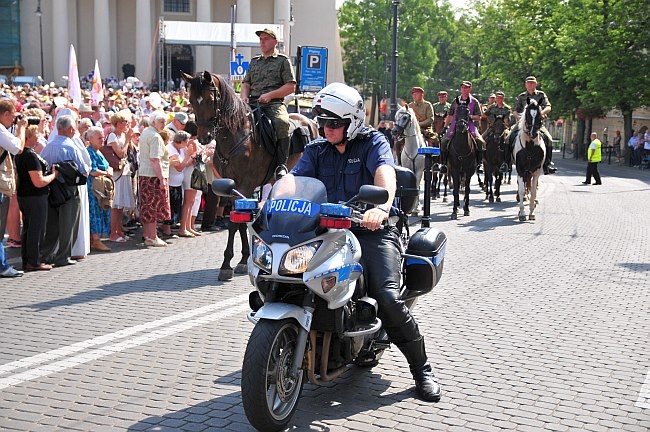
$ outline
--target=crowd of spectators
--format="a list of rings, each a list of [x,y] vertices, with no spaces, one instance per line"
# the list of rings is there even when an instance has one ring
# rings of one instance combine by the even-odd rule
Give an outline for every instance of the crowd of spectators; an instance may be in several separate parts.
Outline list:
[[[226,228],[223,203],[209,189],[205,196],[189,184],[196,162],[205,162],[209,181],[220,176],[211,163],[215,143],[202,146],[195,137],[197,129],[185,89],[167,93],[150,92],[144,89],[107,89],[104,100],[93,102],[89,91],[84,90],[82,103],[74,103],[68,96],[67,90],[53,85],[12,87],[5,85],[0,90],[0,155],[6,152],[14,168],[18,186],[14,193],[0,193],[0,232],[9,234],[5,247],[21,248],[22,272],[7,264],[4,248],[0,246],[0,277],[19,277],[26,271],[47,271],[53,268],[76,264],[90,253],[111,252],[111,244],[133,242],[151,247],[165,247],[180,237],[189,238],[200,236],[202,231],[215,231]],[[71,167],[79,178],[87,178],[86,184],[77,184],[60,170]],[[200,229],[196,229],[196,219],[202,207],[205,214]]]

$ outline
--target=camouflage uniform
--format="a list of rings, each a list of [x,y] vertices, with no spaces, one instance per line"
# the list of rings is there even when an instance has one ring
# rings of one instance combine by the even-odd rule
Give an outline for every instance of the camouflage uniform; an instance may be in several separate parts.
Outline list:
[[[508,121],[511,114],[511,108],[505,103],[502,107],[498,107],[496,103],[490,105],[487,109],[484,114],[486,116],[488,123],[488,128],[483,134],[484,140],[489,130],[497,120],[497,116],[502,116],[502,120],[508,127]]]
[[[288,57],[275,50],[274,54],[266,58],[261,55],[256,56],[251,59],[248,70],[242,82],[250,84],[249,104],[254,108],[256,107],[257,99],[263,94],[277,89],[290,82],[296,82],[294,72]],[[286,163],[289,149],[289,114],[282,98],[278,98],[260,106],[261,110],[272,122],[275,130],[278,147],[278,162],[282,164]]]

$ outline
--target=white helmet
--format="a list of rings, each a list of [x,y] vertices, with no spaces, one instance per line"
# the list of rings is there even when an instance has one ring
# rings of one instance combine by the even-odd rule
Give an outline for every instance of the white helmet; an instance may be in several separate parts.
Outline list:
[[[324,123],[328,120],[342,119],[349,123],[344,139],[353,140],[364,125],[365,113],[364,102],[357,90],[342,83],[332,83],[321,90],[316,96],[313,101],[313,110],[316,114],[322,137],[324,134],[322,130]]]

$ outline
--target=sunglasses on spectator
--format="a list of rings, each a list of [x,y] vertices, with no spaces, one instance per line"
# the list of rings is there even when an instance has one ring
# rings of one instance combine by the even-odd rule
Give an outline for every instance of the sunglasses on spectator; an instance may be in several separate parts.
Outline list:
[[[347,125],[347,121],[340,119],[328,119],[318,118],[318,122],[320,127],[325,127],[333,129],[338,129],[343,127]]]

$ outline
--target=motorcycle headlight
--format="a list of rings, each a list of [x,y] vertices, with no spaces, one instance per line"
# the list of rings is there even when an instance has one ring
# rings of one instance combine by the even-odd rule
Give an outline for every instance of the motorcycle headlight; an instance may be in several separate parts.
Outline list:
[[[294,248],[286,252],[282,260],[279,270],[279,275],[288,275],[304,273],[306,271],[309,264],[322,242],[321,240]]]
[[[272,269],[272,264],[273,258],[271,249],[257,236],[253,236],[253,247],[252,249],[253,263],[260,268],[270,273]]]

